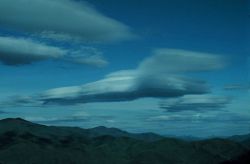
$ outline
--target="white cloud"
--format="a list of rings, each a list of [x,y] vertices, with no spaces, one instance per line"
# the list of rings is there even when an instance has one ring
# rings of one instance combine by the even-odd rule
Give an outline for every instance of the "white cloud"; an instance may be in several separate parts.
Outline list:
[[[145,60],[140,64],[139,69],[144,70],[144,72],[148,72],[148,74],[161,73],[179,73],[190,72],[209,71],[223,68],[224,67],[226,63],[224,58],[218,55],[211,54],[184,50],[178,49],[158,49],[154,51],[154,55],[150,57]]]
[[[74,39],[79,39],[85,41],[97,42],[108,41],[117,41],[129,39],[134,36],[130,31],[129,27],[115,20],[105,16],[97,11],[91,6],[84,2],[79,2],[72,0],[4,0],[0,0],[0,24],[9,28],[9,27],[20,30],[30,33],[36,34],[51,38],[63,40]]]
[[[173,112],[192,111],[203,111],[218,110],[223,108],[227,106],[226,105],[230,103],[231,99],[228,97],[223,96],[207,95],[186,95],[184,96],[179,98],[162,101],[159,106],[169,112]]]
[[[186,94],[199,94],[206,93],[207,89],[206,85],[202,82],[197,81],[183,78],[175,77],[151,77],[151,81],[145,81],[139,78],[141,77],[134,72],[124,74],[124,72],[117,72],[119,73],[112,74],[101,80],[80,86],[76,86],[59,88],[49,90],[41,94],[39,100],[47,104],[73,104],[95,102],[123,101],[127,101],[134,100],[139,98],[148,97],[160,98],[165,97],[175,97],[182,96]]]
[[[91,65],[100,67],[109,64],[102,56],[101,52],[100,52],[94,48],[86,47],[82,47],[76,50],[66,49],[54,46],[48,45],[44,43],[27,38],[6,37],[0,36],[0,60],[3,64],[8,65],[19,65],[30,64],[34,62],[42,61],[47,60],[60,60],[87,65]]]
[[[188,71],[208,70],[221,68],[213,65],[212,63],[216,63],[216,65],[220,65],[220,58],[217,59],[216,55],[212,55],[211,60],[209,54],[195,53],[189,53],[189,51],[177,51],[183,53],[176,58],[172,55],[166,54],[160,54],[160,60],[159,58],[159,54],[155,54],[151,57],[141,62],[138,68],[133,70],[123,70],[112,73],[108,75],[104,78],[98,81],[78,86],[65,87],[52,89],[39,94],[34,97],[38,102],[42,102],[42,104],[50,104],[71,105],[83,103],[98,102],[130,101],[136,99],[149,97],[152,98],[170,98],[193,94],[204,94],[209,92],[209,88],[204,81],[194,79],[186,77],[181,73],[185,70],[179,69],[181,62]],[[213,103],[217,102],[217,106],[224,104],[224,100],[220,102],[214,98],[202,97],[207,99],[205,102],[199,102],[196,104],[203,104],[204,108],[211,107]],[[194,101],[192,96],[188,97],[184,97],[179,101],[182,102],[186,99],[192,104],[191,100]],[[182,61],[183,59],[179,56],[185,56],[184,59],[188,60],[186,64]],[[170,67],[167,58],[172,61]],[[211,64],[206,65],[207,61]],[[175,58],[175,64],[172,62]],[[211,100],[216,102],[207,102]],[[174,76],[172,72],[176,72]],[[175,70],[173,66],[177,67]],[[210,68],[203,68],[206,66]],[[178,100],[176,103],[178,107]],[[201,57],[204,56],[204,59]],[[201,98],[197,100],[201,100]]]

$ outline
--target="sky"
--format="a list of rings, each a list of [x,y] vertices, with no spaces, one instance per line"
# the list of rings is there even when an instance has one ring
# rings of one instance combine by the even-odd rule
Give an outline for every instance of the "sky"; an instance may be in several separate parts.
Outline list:
[[[84,128],[91,128],[97,126],[115,127],[131,132],[155,132],[163,135],[209,137],[214,136],[227,136],[239,134],[245,134],[250,132],[250,75],[249,14],[250,8],[247,0],[154,0],[94,0],[88,1],[76,0],[8,0],[0,0],[0,118],[19,117],[31,121],[48,125],[67,126],[76,126]]]

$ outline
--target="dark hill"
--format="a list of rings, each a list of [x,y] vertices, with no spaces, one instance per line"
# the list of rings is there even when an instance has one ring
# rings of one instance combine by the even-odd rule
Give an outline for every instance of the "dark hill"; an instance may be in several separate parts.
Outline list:
[[[168,164],[215,164],[236,159],[241,155],[247,153],[247,148],[234,141],[226,139],[213,139],[190,142],[178,139],[162,137],[153,133],[137,134],[133,134],[114,128],[99,127],[88,129],[47,126],[36,124],[18,118],[16,119],[5,119],[0,121],[0,163],[3,164],[62,164]]]
[[[245,134],[247,135],[237,135],[227,138],[233,141],[239,142],[240,143],[250,149],[250,134]]]
[[[140,133],[142,134],[129,133],[125,131],[115,128],[107,128],[103,126],[101,126],[89,129],[84,129],[76,127],[63,127],[47,126],[34,123],[25,120],[20,118],[8,118],[6,119],[0,120],[0,134],[10,130],[14,131],[18,133],[31,132],[36,135],[40,136],[51,137],[63,137],[71,135],[76,136],[83,136],[88,138],[92,138],[105,135],[109,135],[115,137],[128,137],[140,140],[149,141],[155,141],[165,138],[161,136],[153,133]]]
[[[236,158],[223,162],[222,164],[250,164],[250,151],[249,151],[245,153]]]

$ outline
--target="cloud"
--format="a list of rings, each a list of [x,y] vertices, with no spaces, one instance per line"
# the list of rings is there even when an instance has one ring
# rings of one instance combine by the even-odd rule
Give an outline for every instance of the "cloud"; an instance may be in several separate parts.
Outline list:
[[[0,111],[0,116],[2,114],[6,114],[6,112],[4,111]]]
[[[7,65],[13,65],[30,64],[30,63],[39,61],[44,60],[53,59],[57,59],[65,55],[66,51],[61,49],[57,47],[49,46],[42,43],[36,42],[30,39],[19,38],[9,37],[0,37],[0,58],[1,62]]]
[[[29,121],[33,122],[42,123],[50,123],[67,122],[81,122],[90,121],[90,115],[88,113],[84,112],[77,112],[79,113],[74,113],[68,116],[59,116],[61,117],[55,116],[48,116],[50,117],[44,116],[35,116],[37,115],[31,116],[23,116],[22,118]]]
[[[32,122],[43,123],[53,123],[62,122],[81,121],[88,121],[88,118],[82,117],[83,118],[77,117],[77,118],[69,116],[67,117],[49,117],[33,116],[27,116],[25,117],[26,116],[22,117],[24,119]]]
[[[241,90],[245,91],[250,90],[250,83],[249,85],[237,84],[230,84],[232,85],[228,85],[224,86],[224,89],[227,90]]]
[[[139,98],[150,97],[158,98],[169,97],[175,97],[182,96],[186,94],[199,94],[206,93],[208,90],[204,82],[197,81],[183,78],[175,77],[151,77],[149,81],[143,81],[146,79],[141,79],[137,73],[133,72],[128,73],[128,72],[125,71],[121,72],[117,72],[113,74],[107,76],[103,79],[95,82],[90,83],[80,86],[75,86],[59,88],[49,90],[39,95],[38,99],[46,104],[54,104],[69,105],[82,103],[97,102],[123,101],[129,101],[134,100]]]
[[[82,85],[57,88],[48,90],[31,97],[29,98],[33,101],[35,100],[42,105],[50,105],[54,104],[59,105],[72,105],[84,103],[99,102],[129,101],[141,98],[151,97],[152,98],[170,98],[193,94],[204,94],[209,92],[209,89],[207,85],[204,81],[191,78],[184,76],[182,70],[178,70],[181,62],[187,70],[191,71],[217,69],[221,67],[207,65],[202,63],[212,63],[212,61],[218,65],[220,65],[220,59],[216,60],[216,56],[212,55],[213,56],[210,62],[209,55],[200,53],[195,55],[186,51],[178,51],[182,52],[172,65],[168,66],[168,59],[172,61],[175,56],[167,54],[161,54],[159,59],[159,54],[155,54],[151,57],[143,60],[137,68],[133,70],[122,70],[109,74],[102,79],[97,81]],[[207,102],[207,104],[203,103],[204,108],[212,107],[212,103]],[[185,64],[179,56],[185,56],[185,59],[190,61]],[[200,66],[206,66],[210,68],[200,68]],[[177,68],[173,70],[174,64]],[[202,61],[202,56],[206,57]],[[173,76],[172,71],[176,73]],[[216,105],[219,106],[219,101]],[[188,98],[187,96],[182,99]],[[166,61],[167,63],[163,62],[161,61]]]
[[[76,49],[66,49],[54,46],[48,45],[44,43],[27,38],[6,37],[0,36],[0,60],[3,64],[16,66],[17,65],[31,64],[31,63],[40,61],[49,60],[59,60],[87,65],[91,65],[101,67],[107,65],[108,62],[103,58],[101,52],[100,52],[94,48],[87,47],[83,47]]]
[[[35,34],[50,38],[62,40],[74,39],[79,40],[95,42],[112,41],[117,41],[130,39],[135,36],[130,32],[129,27],[111,18],[105,16],[97,11],[91,6],[87,3],[73,0],[13,0],[11,1],[7,0],[0,0],[0,24],[8,28],[12,28]]]
[[[228,97],[221,96],[207,95],[185,95],[185,96],[175,99],[166,100],[161,102],[160,104],[160,108],[165,109],[166,109],[167,112],[173,112],[192,111],[197,111],[201,112],[205,111],[218,110],[223,108],[227,106],[226,105],[230,103],[231,99]]]
[[[103,67],[107,65],[108,65],[108,61],[105,60],[101,52],[95,48],[89,47],[83,47],[83,46],[75,50],[68,51],[68,55],[64,57],[64,60],[75,63],[85,65],[89,65],[99,67]]]
[[[154,55],[148,58],[141,63],[139,67],[141,69],[145,71],[143,72],[148,72],[148,74],[152,74],[156,72],[159,73],[181,73],[190,72],[209,71],[219,69],[225,67],[226,63],[224,58],[218,55],[211,54],[184,50],[178,49],[158,49],[154,51]]]
[[[116,122],[114,117],[113,116],[105,115],[94,115],[87,113],[84,111],[78,111],[80,112],[76,112],[64,115],[58,114],[60,115],[56,115],[56,113],[52,114],[53,115],[48,116],[48,114],[44,115],[45,113],[44,114],[40,113],[40,115],[34,114],[25,115],[21,116],[19,114],[19,117],[29,121],[39,123],[48,124],[52,125],[53,124],[62,124],[60,123],[71,125],[71,123],[80,122],[85,122],[84,126],[82,127],[92,127],[92,125],[98,126],[96,125],[101,124],[108,124],[106,125],[112,124]]]
[[[236,113],[228,112],[222,112],[214,113],[214,112],[209,114],[199,113],[188,114],[182,115],[184,114],[173,114],[173,113],[170,115],[163,115],[153,116],[148,118],[147,121],[152,122],[174,122],[178,121],[183,122],[221,122],[243,122],[250,121],[250,117],[248,116]]]
[[[34,98],[30,96],[24,96],[17,95],[9,97],[9,100],[4,100],[0,102],[0,107],[5,108],[24,106],[27,107],[37,107],[41,106],[41,102],[39,102]]]
[[[153,126],[159,131],[163,134],[172,134],[180,136],[185,136],[189,135],[192,136],[194,135],[202,137],[226,136],[230,136],[236,134],[243,134],[249,131],[249,127],[250,119],[249,115],[241,113],[237,113],[221,110],[216,112],[215,111],[211,112],[201,113],[194,112],[176,113],[169,113],[161,114],[149,117],[145,120],[144,124]]]
[[[167,115],[162,115],[154,116],[147,118],[146,121],[151,122],[190,122],[200,122],[209,121],[217,119],[218,116],[212,115],[207,115],[198,113],[192,114],[184,113],[186,114],[179,114],[175,113],[175,114],[172,113]]]

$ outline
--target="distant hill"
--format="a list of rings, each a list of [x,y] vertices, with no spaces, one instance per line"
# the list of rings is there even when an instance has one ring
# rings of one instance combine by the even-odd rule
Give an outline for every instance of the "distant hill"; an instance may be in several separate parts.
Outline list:
[[[171,164],[217,164],[236,159],[249,151],[246,147],[232,140],[215,138],[213,139],[197,141],[188,141],[172,138],[166,138],[152,133],[134,134],[114,128],[98,127],[90,129],[85,129],[69,127],[62,127],[48,126],[36,124],[18,118],[16,119],[8,119],[0,120],[0,164],[87,164]]]

